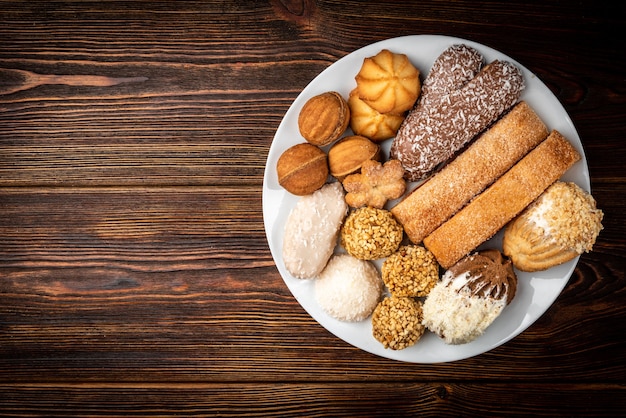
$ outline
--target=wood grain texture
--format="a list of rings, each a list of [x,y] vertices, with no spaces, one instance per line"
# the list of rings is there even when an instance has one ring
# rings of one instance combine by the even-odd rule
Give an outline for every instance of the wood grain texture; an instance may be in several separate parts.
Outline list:
[[[626,362],[624,358],[626,325],[626,186],[623,118],[626,112],[624,33],[626,14],[624,4],[583,1],[380,2],[291,0],[243,1],[99,1],[17,2],[0,0],[0,416],[450,416],[621,416],[626,409]],[[321,71],[356,48],[387,38],[415,34],[442,34],[475,40],[504,52],[534,72],[563,103],[582,140],[590,171],[593,194],[605,214],[604,227],[592,252],[583,255],[571,279],[553,306],[523,334],[484,355],[452,363],[424,365],[395,362],[368,354],[343,342],[318,325],[293,298],[276,269],[264,233],[261,189],[267,154],[279,122],[300,91]]]
[[[329,416],[338,417],[362,416],[373,417],[411,417],[416,416],[463,417],[501,416],[504,410],[510,417],[526,417],[531,413],[540,417],[578,416],[599,416],[612,417],[621,415],[625,405],[622,397],[624,388],[617,385],[580,385],[570,384],[556,385],[552,393],[546,393],[534,385],[511,384],[506,388],[499,385],[485,385],[454,383],[391,383],[368,382],[346,385],[334,383],[319,385],[307,383],[297,384],[266,384],[173,385],[119,386],[79,385],[60,388],[56,386],[32,386],[0,387],[11,391],[12,401],[0,402],[5,411],[19,415],[24,413],[24,402],[37,404],[41,410],[57,415],[65,414],[114,417],[143,415],[146,411],[138,409],[137,405],[151,404],[159,416],[209,416],[290,417],[294,416],[323,417]],[[63,399],[63,405],[54,405],[48,399]]]

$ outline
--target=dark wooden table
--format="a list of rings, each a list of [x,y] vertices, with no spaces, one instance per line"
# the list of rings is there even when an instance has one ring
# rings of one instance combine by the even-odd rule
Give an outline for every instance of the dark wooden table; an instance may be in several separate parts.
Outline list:
[[[0,2],[0,413],[12,416],[56,415],[101,416],[420,416],[617,416],[626,413],[626,173],[626,109],[625,8],[622,2],[576,1],[507,2],[391,1],[375,3],[352,1],[135,1]],[[583,255],[569,283],[552,307],[535,324],[513,340],[483,355],[452,363],[420,365],[387,360],[352,347],[319,326],[293,298],[276,269],[266,241],[261,206],[264,165],[276,129],[293,100],[314,77],[338,59],[363,46],[383,39],[414,34],[445,34],[480,42],[515,58],[540,77],[559,98],[578,129],[588,160],[593,194],[605,214],[604,227],[592,253]]]

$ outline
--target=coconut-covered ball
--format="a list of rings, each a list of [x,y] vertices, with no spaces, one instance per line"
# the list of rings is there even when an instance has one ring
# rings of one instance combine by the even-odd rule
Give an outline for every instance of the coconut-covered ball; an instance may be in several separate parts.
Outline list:
[[[373,260],[383,258],[388,256],[395,252],[401,244],[403,237],[403,229],[390,212],[384,209],[379,209],[371,207],[362,207],[350,213],[346,219],[341,231],[341,244],[349,254],[359,259],[366,260]]]
[[[315,295],[317,302],[324,311],[332,317],[341,321],[355,322],[363,320],[370,316],[382,296],[383,284],[377,269],[371,262],[357,259],[347,254],[333,256],[315,281]]]
[[[392,296],[386,298],[379,303],[372,314],[372,331],[374,338],[380,342],[386,348],[394,350],[399,350],[404,349],[413,345],[421,338],[425,331],[425,327],[422,323],[422,304],[413,298]]]

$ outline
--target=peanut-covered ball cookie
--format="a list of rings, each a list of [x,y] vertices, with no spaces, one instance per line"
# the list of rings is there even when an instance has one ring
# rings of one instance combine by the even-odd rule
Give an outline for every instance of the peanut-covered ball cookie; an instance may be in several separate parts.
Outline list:
[[[341,244],[350,255],[359,259],[366,260],[373,260],[387,257],[396,251],[400,245],[403,238],[403,229],[390,212],[384,209],[379,209],[371,207],[364,207],[356,210],[348,215],[342,228],[341,233]]]
[[[384,283],[392,294],[396,296],[419,297],[426,296],[436,284],[439,278],[439,266],[433,254],[424,247],[415,245],[402,246],[393,254],[385,260],[382,266],[382,275]]]
[[[372,315],[372,333],[375,339],[379,341],[386,348],[394,350],[402,350],[415,344],[421,338],[425,331],[425,327],[422,323],[422,303],[410,297],[398,297],[393,295],[386,298],[377,305]]]

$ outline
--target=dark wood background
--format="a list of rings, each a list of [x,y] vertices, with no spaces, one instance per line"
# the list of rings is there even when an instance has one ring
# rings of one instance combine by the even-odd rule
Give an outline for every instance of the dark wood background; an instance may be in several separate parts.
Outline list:
[[[626,226],[625,124],[626,110],[625,7],[623,2],[579,1],[310,1],[98,1],[0,1],[0,413],[9,416],[364,416],[619,416],[626,412]],[[584,254],[566,288],[548,312],[517,338],[486,354],[454,363],[430,365],[408,364],[372,356],[335,338],[306,314],[285,286],[273,262],[265,237],[261,204],[265,160],[276,129],[292,101],[313,77],[338,59],[371,42],[409,34],[444,34],[478,41],[512,56],[540,77],[559,98],[577,126],[588,160],[594,196],[605,214],[604,228],[592,253]]]

